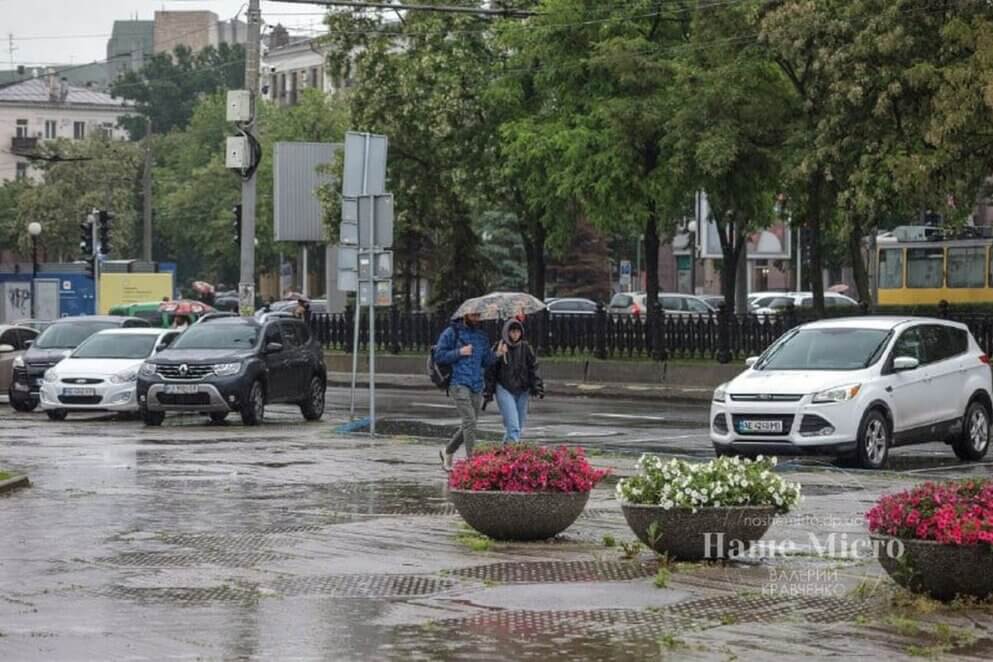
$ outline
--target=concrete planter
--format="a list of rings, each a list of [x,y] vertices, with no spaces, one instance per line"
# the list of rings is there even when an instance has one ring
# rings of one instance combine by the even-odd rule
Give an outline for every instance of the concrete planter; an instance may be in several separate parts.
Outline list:
[[[930,541],[903,539],[873,535],[873,540],[877,558],[884,569],[896,583],[913,592],[925,594],[937,600],[946,601],[954,599],[957,595],[972,596],[982,599],[993,595],[993,547],[987,544],[967,545],[951,545]]]
[[[770,527],[776,512],[773,506],[749,506],[700,508],[695,513],[689,508],[664,509],[659,506],[622,503],[622,509],[628,525],[643,543],[657,552],[667,554],[670,558],[689,561],[711,559],[727,559],[748,549],[754,541],[759,540]]]
[[[554,537],[569,527],[581,514],[589,498],[589,492],[568,493],[556,492],[537,492],[533,493],[459,490],[451,489],[449,493],[452,502],[459,513],[472,528],[496,540],[519,541],[543,540]]]

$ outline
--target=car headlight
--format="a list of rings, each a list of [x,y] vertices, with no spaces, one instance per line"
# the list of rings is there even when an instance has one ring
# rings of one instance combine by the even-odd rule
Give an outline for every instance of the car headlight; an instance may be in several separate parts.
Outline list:
[[[44,381],[47,383],[53,383],[57,381],[57,377],[56,372],[52,369],[48,369],[44,374]]]
[[[844,386],[834,387],[814,394],[812,403],[824,403],[848,401],[855,398],[861,390],[861,384],[850,384]]]
[[[136,381],[138,371],[133,369],[129,369],[113,375],[110,378],[111,383],[118,384],[123,384]]]
[[[146,362],[142,364],[139,370],[139,375],[149,377],[154,376],[157,372],[157,365],[153,363]]]
[[[214,373],[219,376],[229,376],[237,374],[241,367],[241,363],[237,362],[232,363],[216,364],[213,367]]]
[[[726,401],[726,395],[727,383],[723,383],[716,387],[713,394],[713,401],[722,403]]]
[[[13,361],[13,368],[25,368],[25,362],[21,356],[17,356]]]

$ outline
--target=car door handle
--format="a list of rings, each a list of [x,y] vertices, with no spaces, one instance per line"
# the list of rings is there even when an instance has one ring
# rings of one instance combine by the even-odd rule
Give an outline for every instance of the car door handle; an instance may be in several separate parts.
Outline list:
[[[891,393],[893,392],[893,388],[892,386],[888,386],[885,388],[886,392]]]

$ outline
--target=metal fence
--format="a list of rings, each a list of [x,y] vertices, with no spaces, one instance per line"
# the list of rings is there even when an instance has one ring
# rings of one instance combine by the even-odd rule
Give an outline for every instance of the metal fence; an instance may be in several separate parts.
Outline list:
[[[541,356],[575,356],[601,359],[622,358],[640,358],[658,360],[673,358],[713,359],[722,362],[758,355],[787,330],[818,319],[810,310],[790,307],[778,315],[728,314],[722,310],[709,315],[680,315],[657,313],[655,320],[608,314],[602,308],[592,315],[550,315],[547,311],[527,317],[526,326],[528,339]],[[377,351],[394,353],[427,352],[450,322],[447,315],[435,313],[403,313],[395,308],[377,312],[375,342]],[[313,315],[310,322],[315,334],[327,349],[351,352],[353,344],[354,320],[351,313]],[[938,316],[967,324],[984,351],[993,354],[993,314],[952,311],[945,305],[938,308]],[[363,315],[359,338],[360,351],[367,351],[369,346],[368,326]],[[501,323],[484,321],[483,326],[494,342],[499,338]],[[870,315],[868,308],[864,306],[854,311],[847,311],[841,316]]]

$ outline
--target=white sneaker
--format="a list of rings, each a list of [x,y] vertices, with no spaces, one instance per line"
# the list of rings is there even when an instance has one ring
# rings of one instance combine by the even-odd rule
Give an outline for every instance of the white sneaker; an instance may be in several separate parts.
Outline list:
[[[443,468],[446,472],[450,472],[452,469],[453,455],[448,453],[442,448],[439,453],[442,463]]]

